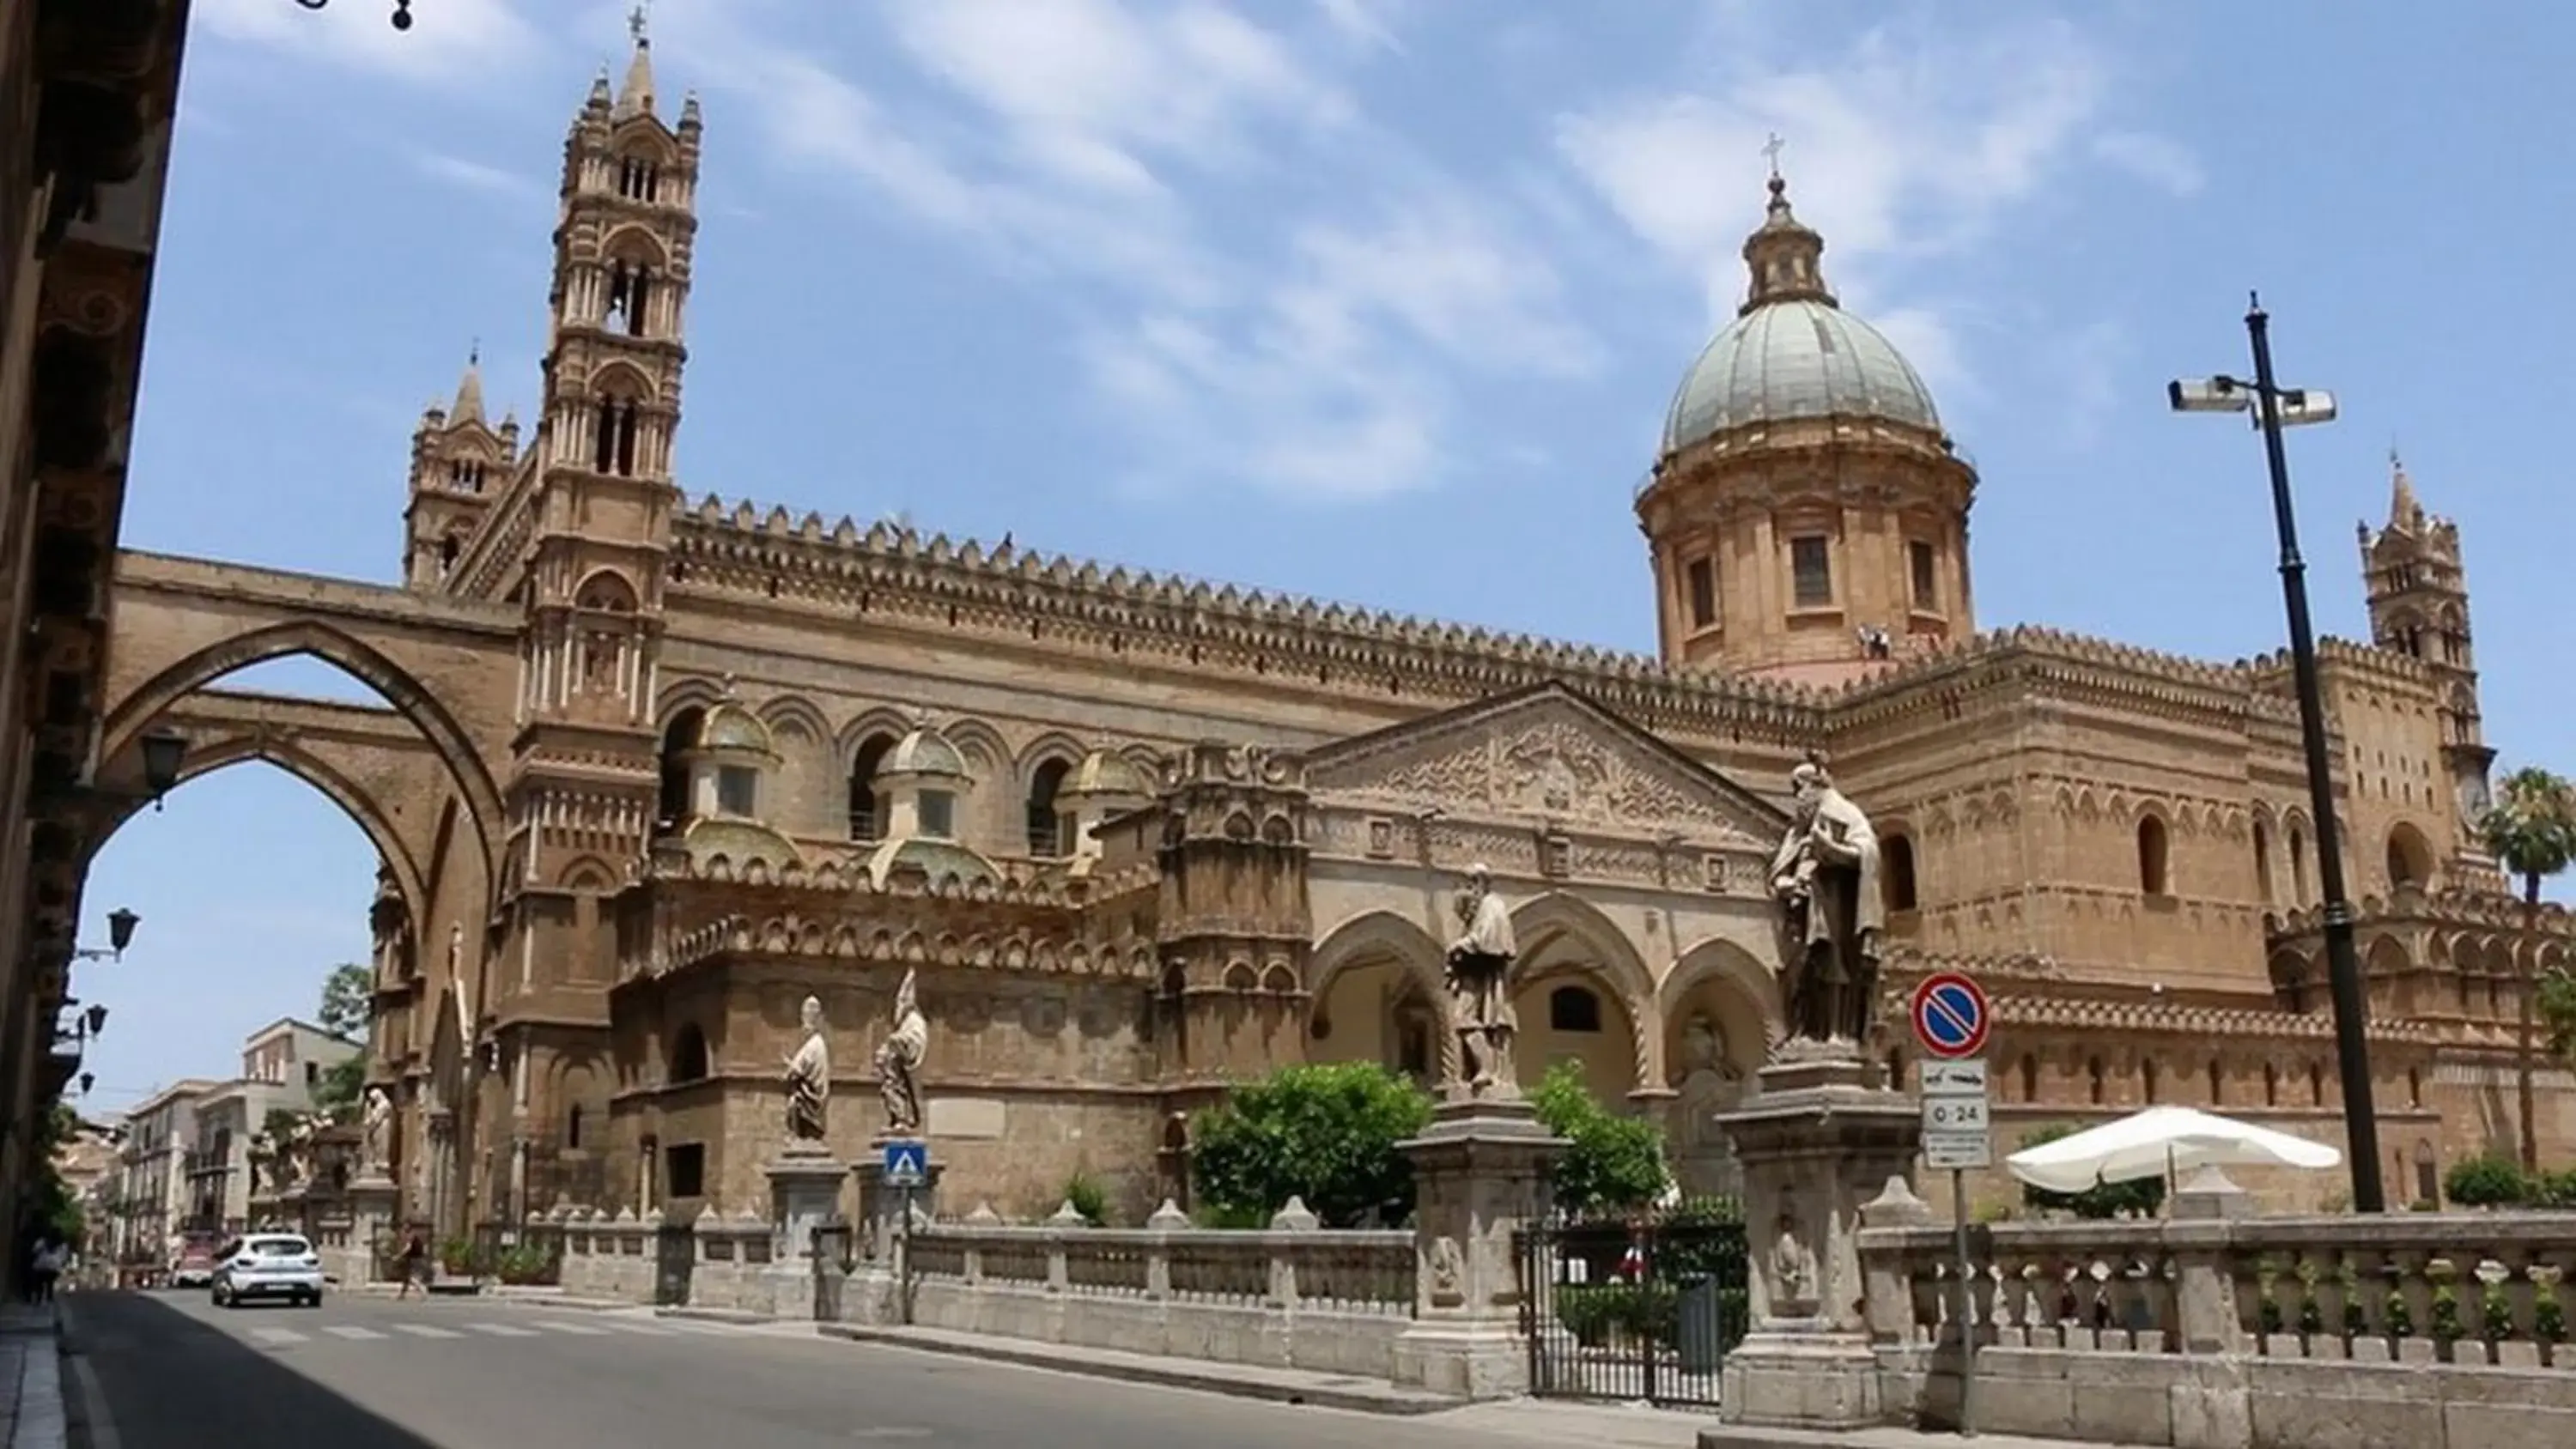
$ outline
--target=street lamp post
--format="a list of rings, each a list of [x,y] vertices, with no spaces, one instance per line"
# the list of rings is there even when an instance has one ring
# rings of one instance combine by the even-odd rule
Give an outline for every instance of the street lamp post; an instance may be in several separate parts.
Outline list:
[[[2337,411],[2331,394],[2319,390],[2281,388],[2274,375],[2266,314],[2256,296],[2250,300],[2246,322],[2256,375],[2250,384],[2227,376],[2168,384],[2169,403],[2181,412],[2251,412],[2264,440],[2280,553],[2279,558],[2312,816],[2317,823],[2316,846],[2330,993],[2333,1006],[2354,1210],[2373,1214],[2386,1211],[2367,1036],[2367,1004],[2355,941],[2353,911],[2347,896],[2318,664],[2282,434],[2287,427],[2332,421]]]

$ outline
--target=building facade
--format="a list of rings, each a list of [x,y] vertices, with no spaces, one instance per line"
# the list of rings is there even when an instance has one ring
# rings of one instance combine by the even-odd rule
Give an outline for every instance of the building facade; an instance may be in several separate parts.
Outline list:
[[[201,1221],[204,1204],[192,1198],[187,1156],[196,1137],[197,1106],[219,1084],[204,1079],[186,1079],[153,1093],[128,1111],[114,1177],[112,1249],[116,1263],[164,1267],[175,1257],[181,1234],[208,1226]]]
[[[228,1233],[241,1231],[251,1224],[251,1205],[256,1188],[252,1161],[254,1144],[275,1113],[303,1114],[315,1109],[317,1093],[332,1070],[365,1049],[309,1023],[287,1018],[271,1024],[245,1039],[240,1077],[208,1089],[195,1104],[191,1145],[185,1157],[191,1225],[209,1227]]]
[[[0,6],[0,621],[0,836],[12,844],[0,857],[0,1126],[0,1206],[20,1206],[35,1163],[36,1123],[80,1066],[76,1055],[56,1051],[50,1028],[70,988],[86,856],[79,843],[104,816],[88,779],[104,709],[109,581],[121,521],[125,464],[171,137],[188,0],[156,0],[138,5]],[[16,1254],[0,1267],[0,1286],[17,1282]]]
[[[1514,910],[1524,1073],[1571,1058],[1600,1097],[1663,1120],[1688,1183],[1722,1190],[1733,1171],[1711,1116],[1742,1095],[1782,1020],[1768,871],[1790,767],[1815,751],[1880,831],[1893,989],[1935,965],[1975,971],[1996,994],[1995,1073],[2004,1136],[2159,1101],[2206,1104],[2334,1141],[2342,1132],[2313,857],[2320,827],[2345,845],[2369,977],[2374,1085],[2399,1198],[2430,1195],[2441,1165],[2511,1138],[2519,999],[2530,974],[2568,960],[2563,912],[2526,929],[2473,835],[2492,756],[2480,722],[2461,537],[2396,473],[2390,514],[2360,540],[2374,639],[2323,647],[2339,820],[2311,819],[2285,660],[2210,663],[2036,627],[1980,630],[1968,536],[1978,477],[1904,357],[1830,293],[1820,236],[1797,219],[1779,178],[1748,241],[1745,308],[1686,372],[1635,514],[1650,543],[1659,652],[1630,656],[736,502],[686,500],[676,471],[703,117],[666,105],[640,41],[621,84],[597,80],[566,137],[543,390],[528,424],[492,411],[475,368],[412,438],[399,590],[140,554],[121,560],[107,777],[155,719],[188,729],[199,768],[255,752],[332,792],[382,849],[370,1079],[398,1104],[389,1153],[410,1214],[450,1231],[567,1202],[685,1214],[764,1207],[801,1001],[820,1000],[835,1068],[830,1137],[855,1162],[882,1126],[870,1062],[907,974],[930,1021],[927,1127],[950,1207],[1042,1212],[1078,1172],[1108,1184],[1129,1214],[1185,1191],[1190,1116],[1239,1078],[1287,1061],[1363,1059],[1426,1076],[1453,1050],[1440,974],[1459,875],[1482,863]],[[246,662],[301,651],[378,685],[389,711],[221,696],[206,685]],[[2576,1147],[2576,1082],[2553,1066],[2537,1076],[2543,1151]],[[1872,1050],[1901,1079],[1909,1048],[1893,1035]]]

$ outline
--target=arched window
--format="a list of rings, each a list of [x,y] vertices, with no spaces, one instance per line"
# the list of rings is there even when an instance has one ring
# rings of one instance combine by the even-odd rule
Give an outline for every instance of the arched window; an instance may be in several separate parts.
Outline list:
[[[2165,824],[2160,818],[2150,815],[2140,820],[2136,833],[2137,863],[2141,891],[2146,895],[2160,897],[2168,894],[2168,837]]]
[[[672,717],[663,735],[660,753],[660,790],[656,825],[666,832],[690,814],[690,782],[687,767],[680,757],[694,742],[703,723],[704,710],[695,706],[681,710]]]
[[[2254,863],[2257,879],[2257,899],[2265,904],[2273,903],[2276,894],[2271,869],[2269,829],[2263,821],[2257,820],[2252,829]]]
[[[695,1023],[688,1023],[681,1026],[673,1041],[666,1079],[672,1085],[704,1080],[710,1073],[710,1054],[705,1035]]]
[[[1057,796],[1071,765],[1061,758],[1051,758],[1041,763],[1032,775],[1025,806],[1025,826],[1028,851],[1031,856],[1044,857],[1065,853],[1060,847],[1057,814]]]
[[[1916,910],[1918,901],[1915,855],[1909,837],[1902,834],[1892,834],[1882,839],[1880,844],[1886,909],[1892,913]]]
[[[1568,985],[1555,988],[1549,995],[1549,1022],[1551,1030],[1570,1033],[1599,1033],[1602,1029],[1601,1001],[1593,992],[1581,986]]]
[[[872,842],[881,839],[885,824],[883,813],[886,803],[878,798],[873,786],[873,779],[886,755],[897,742],[893,735],[881,733],[868,738],[853,757],[848,783],[848,826],[850,838],[855,841]]]

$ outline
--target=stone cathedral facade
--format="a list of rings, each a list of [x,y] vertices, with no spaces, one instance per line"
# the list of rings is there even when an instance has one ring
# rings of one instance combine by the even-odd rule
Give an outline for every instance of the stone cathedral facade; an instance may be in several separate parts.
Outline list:
[[[1660,650],[1634,657],[684,493],[675,466],[697,222],[700,108],[666,104],[642,43],[621,86],[595,85],[566,139],[542,403],[528,423],[493,418],[474,371],[413,438],[401,597],[427,621],[492,632],[492,660],[428,679],[493,766],[489,850],[444,834],[376,906],[380,980],[373,1072],[403,1103],[395,1155],[413,1213],[452,1226],[571,1203],[688,1213],[762,1207],[801,1000],[822,1000],[834,1059],[833,1146],[856,1162],[879,1125],[868,1065],[908,968],[933,1028],[922,1080],[949,1207],[1043,1213],[1077,1171],[1107,1183],[1129,1214],[1186,1191],[1189,1116],[1237,1079],[1289,1061],[1366,1059],[1427,1077],[1449,1051],[1439,971],[1460,871],[1484,862],[1515,911],[1523,1079],[1570,1057],[1604,1100],[1663,1120],[1686,1183],[1722,1190],[1733,1170],[1710,1117],[1742,1094],[1780,1018],[1768,872],[1789,766],[1816,749],[1882,833],[1894,979],[1946,964],[1982,975],[2000,1006],[1992,1056],[2004,1135],[2158,1102],[2196,1103],[2340,1140],[2310,818],[2285,659],[2209,663],[2036,627],[1979,630],[1967,529],[1978,479],[1910,365],[1828,290],[1821,237],[1796,219],[1781,180],[1747,243],[1744,309],[1687,371],[1636,514],[1650,542]],[[2360,539],[2374,640],[2323,647],[2345,846],[2368,972],[2376,1088],[2393,1199],[2431,1194],[2440,1166],[2513,1135],[2516,1005],[2526,969],[2567,958],[2562,915],[2529,935],[2471,829],[2489,778],[2460,537],[2396,473],[2389,516]],[[2576,1082],[2540,1073],[2543,1150],[2576,1142]],[[407,818],[463,818],[444,783]],[[1893,1034],[1875,1052],[1903,1075],[1908,1046]]]

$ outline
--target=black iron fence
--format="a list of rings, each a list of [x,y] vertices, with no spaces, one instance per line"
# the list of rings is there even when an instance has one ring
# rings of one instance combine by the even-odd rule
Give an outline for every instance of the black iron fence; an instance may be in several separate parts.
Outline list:
[[[1718,1405],[1722,1360],[1749,1330],[1747,1238],[1731,1202],[1693,1203],[1649,1217],[1603,1220],[1557,1219],[1519,1232],[1523,1317],[1534,1396],[1645,1401],[1666,1406],[1711,1407]]]

